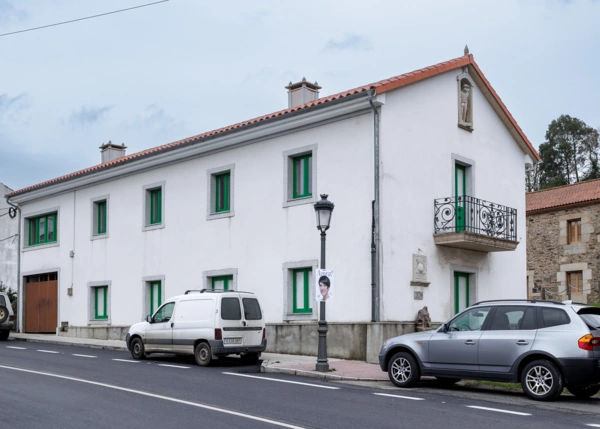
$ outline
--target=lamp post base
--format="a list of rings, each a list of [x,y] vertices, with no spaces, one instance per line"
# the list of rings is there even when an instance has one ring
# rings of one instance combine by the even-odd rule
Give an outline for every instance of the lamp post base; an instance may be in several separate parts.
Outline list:
[[[316,371],[323,372],[328,372],[329,370],[329,366],[328,362],[317,362],[315,369]]]

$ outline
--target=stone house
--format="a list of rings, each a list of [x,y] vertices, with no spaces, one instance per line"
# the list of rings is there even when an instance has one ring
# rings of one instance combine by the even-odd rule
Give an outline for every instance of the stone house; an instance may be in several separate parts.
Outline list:
[[[319,86],[304,80],[288,86],[288,109],[126,156],[124,145],[104,144],[101,164],[7,194],[8,201],[19,206],[21,219],[20,330],[28,332],[56,332],[61,335],[122,338],[130,325],[141,320],[170,297],[194,288],[242,290],[256,293],[264,307],[270,352],[316,354],[318,309],[315,273],[319,266],[320,238],[315,222],[314,204],[324,192],[335,205],[327,240],[327,268],[335,270],[334,300],[327,303],[329,356],[375,361],[383,338],[414,330],[418,311],[426,306],[433,322],[438,324],[477,300],[526,297],[521,283],[526,271],[524,172],[539,156],[468,51],[462,57],[319,99]]]
[[[560,300],[571,299],[578,302],[599,303],[600,270],[600,180],[592,180],[526,194],[527,216],[527,290],[529,298]]]

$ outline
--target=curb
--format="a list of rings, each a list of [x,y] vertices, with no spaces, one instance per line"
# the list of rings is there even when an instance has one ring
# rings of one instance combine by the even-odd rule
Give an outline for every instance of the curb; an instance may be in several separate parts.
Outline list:
[[[25,338],[19,338],[13,336],[13,341],[20,341],[38,343],[58,345],[62,345],[80,347],[84,348],[101,349],[117,351],[129,351],[126,347],[119,346],[105,345],[89,344],[64,341],[48,340]]]
[[[331,380],[334,381],[354,381],[377,382],[389,382],[389,380],[385,380],[372,378],[364,378],[344,376],[330,374],[313,371],[300,370],[289,368],[269,366],[268,362],[264,361],[261,365],[261,373],[269,373],[302,376],[311,378]]]

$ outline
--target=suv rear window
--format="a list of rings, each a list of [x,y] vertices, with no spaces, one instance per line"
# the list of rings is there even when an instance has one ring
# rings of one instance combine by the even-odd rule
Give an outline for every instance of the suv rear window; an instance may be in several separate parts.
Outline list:
[[[241,313],[240,306],[238,298],[223,298],[221,302],[221,318],[224,320],[241,320]]]
[[[600,308],[595,308],[588,307],[581,309],[578,313],[581,318],[590,328],[595,330],[600,329]]]
[[[566,312],[563,310],[551,308],[545,308],[541,308],[542,320],[542,326],[546,328],[556,326],[568,324],[570,323],[570,319]]]
[[[242,300],[243,302],[245,318],[247,320],[258,320],[262,319],[261,310],[257,299],[251,298],[243,298]]]

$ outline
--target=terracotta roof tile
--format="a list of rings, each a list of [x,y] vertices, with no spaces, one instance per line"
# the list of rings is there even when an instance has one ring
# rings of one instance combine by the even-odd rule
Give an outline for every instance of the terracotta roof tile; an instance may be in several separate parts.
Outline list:
[[[373,89],[379,94],[384,93],[438,74],[471,64],[480,76],[492,95],[500,105],[502,109],[535,156],[539,161],[539,156],[508,110],[476,64],[472,55],[464,56],[387,79],[321,98],[297,107],[286,109],[211,131],[122,157],[109,162],[104,163],[44,182],[9,193],[8,196],[14,196],[67,180],[74,177],[102,170],[153,153],[194,141],[200,141],[205,138],[210,137],[232,130],[240,128],[309,108]]]
[[[581,205],[597,201],[600,202],[600,179],[596,179],[549,189],[526,194],[526,210],[527,214],[533,214],[539,212],[560,210],[569,206]]]

